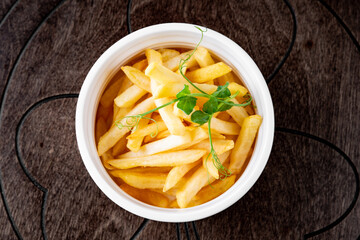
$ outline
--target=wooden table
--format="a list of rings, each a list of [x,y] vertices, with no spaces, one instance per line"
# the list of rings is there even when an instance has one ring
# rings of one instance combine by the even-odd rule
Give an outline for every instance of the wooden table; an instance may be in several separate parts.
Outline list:
[[[246,1],[133,0],[129,11],[132,31],[161,22],[185,22],[206,26],[222,33],[235,41],[253,58],[267,80],[274,104],[277,128],[272,152],[264,172],[250,191],[234,205],[215,216],[195,222],[196,232],[192,223],[180,224],[147,221],[120,208],[107,198],[92,181],[81,160],[76,143],[74,121],[77,96],[87,73],[96,60],[108,47],[127,34],[127,1],[76,0],[2,0],[0,4],[0,84],[1,100],[0,123],[0,169],[2,201],[0,201],[0,239],[128,239],[135,235],[140,239],[175,239],[179,233],[181,239],[186,239],[186,233],[193,239],[296,239],[313,236],[314,232],[325,227],[325,231],[312,239],[356,239],[360,233],[360,209],[356,171],[360,165],[360,88],[359,75],[360,1],[339,1],[282,0]]]

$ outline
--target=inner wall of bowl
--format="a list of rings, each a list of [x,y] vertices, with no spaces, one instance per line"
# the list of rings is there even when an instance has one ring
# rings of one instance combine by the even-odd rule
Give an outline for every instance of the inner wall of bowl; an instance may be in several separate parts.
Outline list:
[[[109,198],[120,206],[137,215],[161,221],[189,221],[199,219],[210,216],[226,208],[245,194],[250,187],[246,187],[241,192],[233,190],[227,192],[218,198],[206,204],[187,209],[164,209],[148,205],[134,199],[122,191],[118,186],[110,177],[103,166],[97,154],[95,143],[95,119],[100,97],[111,77],[128,61],[142,52],[147,48],[156,48],[173,47],[194,48],[197,42],[200,38],[200,32],[187,31],[181,32],[168,30],[165,32],[155,32],[146,34],[141,38],[125,38],[121,40],[108,49],[96,63],[88,75],[90,84],[88,93],[86,97],[88,105],[87,109],[84,113],[85,122],[88,139],[87,146],[90,152],[91,160],[95,167],[97,173],[90,173],[95,181],[101,189]],[[221,40],[213,36],[205,36],[201,45],[208,49],[221,59],[231,66],[235,72],[254,96],[260,96],[261,93],[256,91],[255,85],[252,81],[251,71],[238,59],[238,55],[235,56],[230,47],[226,46]],[[227,203],[216,204],[230,195],[232,196],[232,201],[227,201]],[[260,115],[262,114],[262,107],[260,101],[258,110]],[[89,111],[92,117],[87,119]],[[236,184],[240,185],[241,177]],[[103,180],[98,180],[100,175]]]

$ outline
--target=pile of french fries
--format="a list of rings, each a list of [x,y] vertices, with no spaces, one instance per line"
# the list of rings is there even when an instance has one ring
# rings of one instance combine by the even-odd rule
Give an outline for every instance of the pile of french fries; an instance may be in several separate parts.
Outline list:
[[[169,208],[184,208],[199,205],[209,201],[220,195],[230,188],[239,177],[245,168],[253,150],[254,143],[262,118],[254,113],[253,106],[241,107],[233,107],[226,111],[215,114],[211,122],[211,132],[214,148],[222,164],[231,172],[231,176],[221,179],[218,169],[214,166],[212,156],[209,157],[210,147],[208,129],[208,125],[204,124],[200,127],[190,121],[190,117],[178,108],[176,104],[169,105],[141,119],[135,130],[128,126],[134,119],[125,117],[144,113],[168,102],[175,98],[177,93],[183,89],[185,84],[190,85],[179,72],[179,61],[185,58],[193,51],[178,49],[146,49],[145,56],[122,67],[122,71],[114,77],[102,95],[97,114],[95,135],[98,152],[104,166],[122,190],[139,200],[155,206]],[[232,94],[239,92],[239,96],[232,100],[237,103],[243,102],[248,91],[231,71],[231,67],[220,61],[216,61],[208,50],[199,46],[187,63],[183,71],[186,76],[201,89],[210,94],[217,90],[217,85],[223,85],[229,81],[229,89]],[[207,99],[199,97],[195,109],[201,109]],[[196,89],[190,86],[191,93],[197,93]]]

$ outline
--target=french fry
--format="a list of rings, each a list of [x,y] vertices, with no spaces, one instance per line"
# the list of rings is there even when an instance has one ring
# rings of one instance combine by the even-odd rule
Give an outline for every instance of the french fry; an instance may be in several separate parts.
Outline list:
[[[151,190],[146,189],[140,190],[136,188],[132,187],[127,184],[121,184],[120,187],[125,192],[133,197],[138,200],[146,203],[152,205],[165,208],[169,206],[169,201],[167,197],[161,194]]]
[[[125,108],[119,108],[116,114],[113,118],[113,124],[117,121],[124,117],[130,112],[133,107],[132,105],[131,107]],[[115,106],[117,105],[115,104],[114,104]]]
[[[134,152],[137,152],[140,148],[142,144],[144,137],[140,137],[136,138],[132,138],[128,139],[127,144],[127,148]],[[147,126],[149,121],[148,117],[151,115],[149,114],[150,115],[146,116],[148,118],[144,118],[140,120],[134,132],[138,131],[138,130],[142,129]]]
[[[111,107],[107,108],[104,107],[100,104],[99,104],[97,112],[97,117],[101,117],[104,118],[105,121],[108,117],[111,111]]]
[[[187,72],[186,76],[193,82],[199,83],[203,83],[214,79],[224,75],[230,72],[231,68],[224,63],[223,62],[219,62],[212,65],[195,70],[191,72]]]
[[[120,67],[129,79],[132,82],[137,86],[148,92],[151,92],[150,80],[149,77],[139,70],[133,67],[127,66],[123,66],[125,67]]]
[[[234,173],[237,173],[241,171],[246,159],[248,154],[255,139],[258,130],[262,121],[262,117],[258,115],[251,115],[244,120],[241,130],[230,157],[230,163],[229,170]]]
[[[198,166],[200,162],[201,161],[196,161],[196,162],[185,164],[178,166],[175,167],[171,169],[167,177],[163,188],[163,192],[167,192],[167,191],[175,186],[184,175],[196,166]]]
[[[138,167],[130,169],[127,169],[121,170],[124,173],[130,172],[133,173],[135,172],[140,174],[155,173],[161,173],[168,174],[173,167],[165,166],[167,167]],[[114,168],[117,170],[119,170],[119,169]],[[109,158],[108,160],[110,160]]]
[[[100,99],[100,103],[103,107],[108,108],[112,106],[113,101],[117,94],[120,88],[122,83],[121,79],[118,79],[111,85],[107,88]]]
[[[231,82],[228,87],[232,95],[236,93],[237,92],[238,92],[240,93],[236,96],[238,97],[242,97],[248,93],[248,90],[246,88],[235,82]]]
[[[121,86],[117,94],[118,97],[121,93],[122,93],[127,89],[133,85],[133,84],[126,75],[122,77],[121,77],[120,81],[122,82]],[[115,104],[113,104],[113,123],[115,120],[117,119],[115,119],[119,110],[119,107]]]
[[[206,48],[199,46],[201,47],[198,47],[194,54],[195,59],[202,68],[207,66],[212,65],[215,63],[210,54]]]
[[[161,53],[158,52],[152,49],[146,49],[145,52],[146,57],[148,62],[148,64],[154,63],[155,62],[159,64],[162,64],[162,57]]]
[[[154,137],[153,137],[150,135],[145,136],[144,141],[144,143],[147,143],[155,141],[161,139],[165,138],[171,135],[172,134],[168,131],[170,130],[165,130],[161,132],[160,132]]]
[[[183,88],[184,90],[184,84],[186,83],[168,83],[166,84],[161,84],[153,94],[155,99],[157,98],[168,97],[175,97]],[[217,90],[217,86],[208,84],[201,84],[195,83],[196,86],[205,92],[209,94],[211,94]],[[188,85],[191,92],[192,93],[199,93],[199,91],[188,83],[185,85]]]
[[[217,162],[213,162],[215,161],[212,155],[206,154],[208,155],[203,156],[203,165],[206,170],[207,168],[208,173],[213,177],[216,179],[219,179],[219,169],[215,166],[220,164]],[[230,151],[225,151],[227,152],[217,152],[217,155],[219,159],[220,160],[219,156],[221,155],[223,159],[223,160],[219,162],[223,162],[225,161],[229,158],[230,154]],[[225,171],[226,171],[226,169],[222,169]]]
[[[127,169],[141,166],[148,167],[176,166],[187,164],[194,162],[200,159],[206,152],[206,150],[199,149],[195,150],[182,150],[178,151],[161,153],[153,155],[143,157],[127,158],[123,158],[119,159],[109,160],[108,163],[113,166],[120,169]]]
[[[227,135],[238,135],[240,131],[240,126],[236,123],[225,121],[213,117],[211,120],[210,126],[211,130],[214,130],[219,133]],[[205,126],[206,128],[208,127],[206,126]]]
[[[148,135],[153,135],[159,132],[166,130],[167,128],[165,124],[162,120],[157,120],[159,121],[154,120],[156,121],[155,123],[151,123],[146,126],[131,133],[127,138],[128,139],[133,139],[147,136]]]
[[[213,143],[213,147],[216,153],[219,155],[234,148],[234,141],[231,140],[215,139],[211,142]],[[203,149],[207,150],[208,154],[210,151],[210,143],[209,139],[205,139],[205,140],[191,146],[191,149]]]
[[[115,104],[120,108],[125,108],[133,106],[137,101],[147,93],[147,91],[143,90],[144,89],[138,87],[137,85],[133,85],[127,89],[122,93],[114,99]]]
[[[96,122],[95,139],[97,144],[100,138],[107,130],[107,126],[106,122],[103,117],[99,117]]]
[[[188,57],[192,52],[192,50],[183,53],[179,55],[174,57],[163,63],[164,66],[172,71],[176,71],[179,67],[179,63],[181,59],[184,59]],[[189,68],[194,66],[197,65],[196,59],[193,55],[186,64],[186,67]]]
[[[106,152],[100,157],[103,164],[105,168],[109,170],[112,170],[117,169],[107,163],[107,160],[114,158],[113,157],[110,152],[110,150]]]
[[[220,85],[225,85],[227,81],[228,82],[230,83],[232,82],[236,82],[236,79],[233,73],[234,72],[230,72],[222,76],[217,79]]]
[[[172,49],[168,49],[162,48],[164,49],[159,49],[158,52],[160,52],[162,57],[163,62],[165,62],[172,58],[177,56],[181,54],[176,50]]]
[[[249,116],[245,109],[242,107],[233,107],[228,110],[227,111],[228,114],[235,120],[238,125],[242,126],[244,119]],[[234,102],[234,103],[239,104],[239,102],[235,99],[230,100]]]
[[[236,179],[236,175],[232,175],[223,180],[219,180],[214,183],[211,186],[207,186],[200,190],[193,200],[189,203],[188,207],[192,207],[195,206],[200,205],[213,199],[214,199],[222,194],[226,191],[234,184]]]
[[[123,171],[125,170],[112,170],[114,171],[110,171],[110,174],[115,177],[120,178],[126,183],[131,186],[137,188],[141,189],[158,188],[163,188],[167,175],[166,173],[140,173],[135,171],[135,172],[129,170]]]
[[[177,202],[180,207],[181,208],[185,208],[196,194],[200,191],[199,190],[207,184],[210,183],[216,179],[211,176],[208,177],[208,175],[207,170],[202,166],[194,172],[185,184],[178,190],[176,194]],[[223,163],[226,159],[222,156],[224,155],[219,155],[220,162]]]
[[[175,135],[171,135],[168,137],[143,145],[138,152],[130,152],[120,155],[119,158],[131,158],[135,157],[148,156],[154,154],[172,150],[172,151],[181,150],[185,149],[191,146],[200,142],[208,137],[206,131],[201,128],[192,129],[190,130],[186,130],[184,135],[180,136]]]
[[[154,63],[149,64],[145,71],[145,75],[157,81],[162,84],[175,83],[189,83],[180,75],[179,75],[158,63],[154,61]]]
[[[104,152],[105,152],[115,145],[126,133],[130,131],[130,129],[126,127],[120,128],[122,129],[118,128],[115,124],[100,138],[98,145],[98,153],[100,157]],[[146,112],[154,108],[155,108],[155,106],[153,98],[148,98],[136,106],[129,112],[127,116],[132,116]],[[125,124],[127,119],[122,119],[120,123],[118,124]]]
[[[144,71],[146,68],[148,64],[148,63],[147,59],[142,59],[144,60],[141,60],[137,62],[134,64],[133,63],[133,67],[141,71]]]
[[[228,121],[232,118],[231,117],[225,110],[224,112],[220,112],[217,116],[216,118],[217,118],[224,121]]]
[[[127,141],[126,136],[125,134],[113,147],[112,150],[112,156],[116,156],[125,152],[126,150],[126,145]]]
[[[172,104],[158,110],[163,120],[171,134],[176,135],[183,135],[185,132],[185,127],[180,118],[176,116],[173,112],[173,104]],[[171,101],[171,99],[167,98],[159,98],[161,99],[156,99],[155,102],[156,106],[158,107],[167,103]]]

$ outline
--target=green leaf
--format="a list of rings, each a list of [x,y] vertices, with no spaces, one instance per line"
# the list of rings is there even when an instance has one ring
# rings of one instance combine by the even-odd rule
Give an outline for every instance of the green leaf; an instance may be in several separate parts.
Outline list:
[[[228,88],[229,82],[226,83],[226,84],[222,86],[218,86],[217,90],[213,93],[211,95],[218,98],[226,98],[232,95],[231,94],[231,93],[229,89]]]
[[[177,93],[176,97],[179,98],[184,97],[191,93],[189,89],[189,86],[185,84],[184,83],[184,88],[178,93]]]
[[[216,98],[215,97],[211,97],[203,106],[202,111],[209,114],[213,114],[213,113],[217,112],[218,108],[218,102]]]
[[[188,115],[191,113],[196,105],[197,98],[193,97],[184,97],[180,99],[177,105],[177,107],[183,111]],[[189,87],[186,85],[185,85],[185,86]]]
[[[210,116],[209,115],[209,114],[202,112],[204,111],[198,110],[194,112],[191,116],[191,120],[192,122],[197,123],[201,125],[202,125],[208,121]]]
[[[230,103],[226,104],[227,103],[221,103],[221,105],[218,110],[218,112],[220,112],[228,110],[234,106]]]

